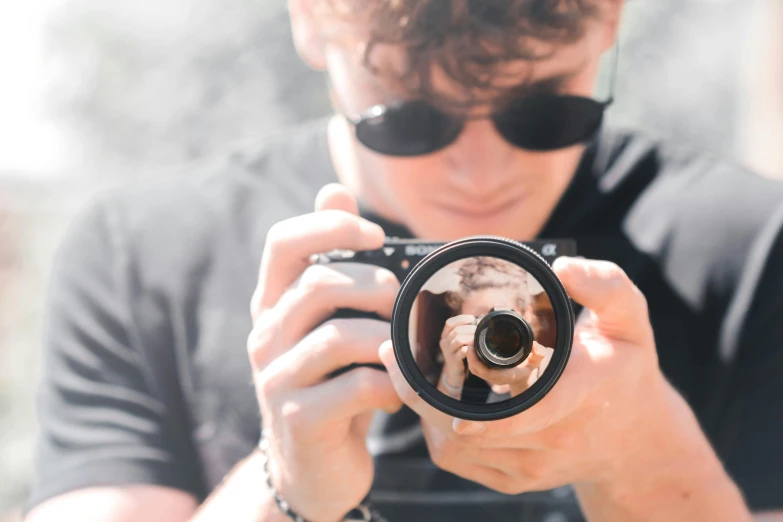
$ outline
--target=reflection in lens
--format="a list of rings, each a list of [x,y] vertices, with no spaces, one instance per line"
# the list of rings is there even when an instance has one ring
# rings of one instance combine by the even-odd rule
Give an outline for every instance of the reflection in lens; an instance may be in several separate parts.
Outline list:
[[[510,358],[516,355],[522,349],[520,332],[508,319],[501,318],[490,321],[486,336],[486,346],[496,356],[500,358]]]
[[[409,325],[409,340],[413,358],[420,372],[441,393],[467,404],[486,404],[505,401],[522,394],[539,379],[546,369],[556,346],[555,317],[551,301],[541,285],[523,268],[506,260],[487,256],[464,258],[449,264],[437,271],[421,288],[411,310]]]
[[[531,352],[534,337],[534,333],[531,327],[522,315],[515,311],[501,311],[492,312],[481,320],[478,324],[473,345],[477,356],[484,364],[491,368],[510,368],[518,365],[524,361]]]

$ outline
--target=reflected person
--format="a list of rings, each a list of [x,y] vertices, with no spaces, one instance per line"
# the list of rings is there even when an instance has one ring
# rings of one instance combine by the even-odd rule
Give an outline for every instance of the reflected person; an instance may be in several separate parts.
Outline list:
[[[437,385],[440,391],[456,399],[461,399],[464,385],[470,373],[485,380],[496,396],[510,395],[515,396],[527,389],[545,369],[554,351],[535,342],[531,354],[517,367],[500,370],[489,368],[479,360],[475,351],[474,338],[479,321],[493,310],[513,310],[525,319],[537,331],[537,324],[533,308],[532,294],[529,288],[527,272],[511,262],[491,257],[473,257],[463,261],[457,273],[460,282],[456,290],[447,292],[446,301],[454,315],[445,322],[439,345],[443,360],[443,368]]]

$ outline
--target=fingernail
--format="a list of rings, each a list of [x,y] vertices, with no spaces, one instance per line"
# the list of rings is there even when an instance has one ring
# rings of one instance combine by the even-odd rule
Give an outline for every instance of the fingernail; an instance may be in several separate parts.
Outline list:
[[[393,347],[391,341],[387,340],[382,343],[379,348],[378,353],[380,358],[382,362],[386,365],[393,359]]]
[[[572,264],[572,263],[581,258],[574,256],[561,256],[554,260],[554,261],[553,265],[557,264],[558,265],[567,265]]]
[[[485,424],[482,422],[468,421],[461,419],[455,418],[453,422],[453,428],[456,433],[462,435],[479,435],[485,431]]]

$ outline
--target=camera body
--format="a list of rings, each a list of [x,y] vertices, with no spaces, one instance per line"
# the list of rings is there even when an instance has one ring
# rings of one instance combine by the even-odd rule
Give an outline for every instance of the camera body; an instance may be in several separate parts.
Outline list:
[[[524,359],[530,352],[534,336],[530,326],[513,311],[492,311],[481,323],[476,333],[476,344],[479,356],[488,366],[497,368],[512,367]],[[402,284],[416,266],[449,243],[412,239],[391,238],[385,239],[383,247],[375,250],[359,251],[337,250],[313,256],[312,262],[320,264],[347,263],[345,262],[370,264],[384,268],[392,272]],[[526,248],[532,250],[544,264],[551,265],[559,256],[576,256],[576,241],[569,239],[554,239],[552,240],[539,240],[521,243]],[[507,357],[492,350],[492,343],[487,343],[487,333],[493,331],[496,324],[499,328],[504,326],[515,329],[520,339],[520,346],[516,353]],[[327,320],[338,319],[357,319],[361,318],[383,320],[377,313],[348,309],[339,309]],[[383,365],[373,364],[352,364],[332,373],[329,377],[335,377],[355,368],[364,366],[384,371]]]
[[[376,250],[362,251],[337,250],[316,256],[315,261],[322,264],[345,262],[371,264],[390,270],[401,283],[416,265],[433,252],[447,244],[443,242],[436,242],[414,239],[387,238],[382,248]],[[534,251],[550,265],[560,256],[576,256],[576,241],[569,239],[554,239],[552,240],[538,240],[521,243]],[[348,312],[349,316],[353,317],[354,312]]]

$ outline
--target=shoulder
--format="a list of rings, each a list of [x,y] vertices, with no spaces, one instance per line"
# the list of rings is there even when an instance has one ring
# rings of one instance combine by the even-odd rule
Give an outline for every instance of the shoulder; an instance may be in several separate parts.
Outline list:
[[[628,192],[629,206],[622,224],[624,232],[636,248],[656,259],[662,272],[691,304],[700,307],[708,295],[730,298],[747,268],[750,255],[773,229],[781,227],[779,214],[783,208],[783,181],[766,178],[731,161],[678,144],[656,141],[635,133],[610,129],[595,156],[595,169],[600,189],[609,194]]]
[[[736,230],[746,232],[764,223],[777,206],[783,201],[783,180],[767,178],[742,166],[735,162],[708,152],[693,149],[683,144],[654,140],[642,134],[616,129],[607,129],[595,154],[594,167],[600,188],[606,192],[625,190],[634,185],[639,189],[636,195],[634,208],[637,212],[655,207],[659,221],[685,228],[709,225],[712,231],[718,224],[722,233],[731,234]]]
[[[334,180],[333,169],[329,160],[326,138],[326,121],[319,120],[271,135],[232,145],[221,153],[192,163],[130,185],[99,193],[83,211],[84,215],[100,213],[117,249],[133,256],[133,263],[163,272],[170,271],[172,266],[187,266],[223,251],[259,257],[267,231],[275,222],[310,210],[317,192],[324,184]]]

